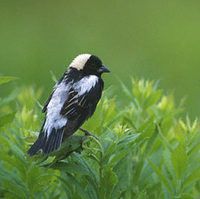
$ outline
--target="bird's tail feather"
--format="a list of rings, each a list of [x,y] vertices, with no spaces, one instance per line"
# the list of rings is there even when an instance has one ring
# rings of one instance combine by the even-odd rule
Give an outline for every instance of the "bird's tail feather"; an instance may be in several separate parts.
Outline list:
[[[38,138],[28,151],[27,153],[31,156],[35,155],[36,154],[41,150],[44,154],[48,154],[56,150],[60,147],[63,137],[64,132],[63,129],[63,128],[56,130],[54,128],[48,137],[47,134],[43,132],[41,132]]]
[[[63,132],[63,128],[57,130],[53,129],[48,138],[48,139],[43,147],[42,146],[43,153],[48,154],[56,150],[60,147],[62,141],[64,130]]]

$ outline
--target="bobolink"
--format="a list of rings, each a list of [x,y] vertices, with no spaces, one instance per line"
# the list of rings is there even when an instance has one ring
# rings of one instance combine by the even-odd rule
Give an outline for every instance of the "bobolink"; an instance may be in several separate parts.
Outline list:
[[[101,97],[104,83],[101,77],[102,73],[106,72],[110,72],[102,63],[100,59],[96,56],[88,54],[81,54],[75,58],[69,66],[67,70],[59,81],[55,86],[53,91],[43,108],[42,112],[46,113],[44,122],[40,131],[39,137],[27,152],[31,156],[36,154],[40,151],[45,154],[48,154],[58,149],[63,141],[77,131],[86,120],[92,116],[96,108],[97,104]]]

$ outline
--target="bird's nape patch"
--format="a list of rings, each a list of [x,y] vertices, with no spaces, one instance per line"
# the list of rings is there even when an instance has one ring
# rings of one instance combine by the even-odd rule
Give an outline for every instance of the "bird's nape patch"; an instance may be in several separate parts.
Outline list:
[[[76,68],[78,70],[82,70],[85,64],[91,56],[91,54],[81,54],[79,55],[73,60],[69,66],[70,67]]]

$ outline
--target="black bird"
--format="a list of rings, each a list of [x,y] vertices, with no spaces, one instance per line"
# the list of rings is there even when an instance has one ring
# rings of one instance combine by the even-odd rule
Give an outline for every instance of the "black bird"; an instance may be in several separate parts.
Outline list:
[[[102,62],[97,56],[88,54],[81,54],[76,57],[69,66],[67,70],[59,81],[55,86],[53,91],[43,108],[42,112],[46,113],[44,122],[40,131],[39,137],[27,152],[31,156],[36,154],[40,151],[45,154],[48,154],[60,148],[62,141],[63,141],[77,131],[86,120],[92,116],[96,108],[97,104],[101,97],[104,83],[101,77],[102,73],[106,72],[110,72],[102,63]]]

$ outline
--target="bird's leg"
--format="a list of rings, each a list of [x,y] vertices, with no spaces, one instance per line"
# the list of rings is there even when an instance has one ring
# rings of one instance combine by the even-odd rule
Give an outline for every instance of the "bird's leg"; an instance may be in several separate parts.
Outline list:
[[[78,129],[85,133],[86,136],[93,136],[91,133],[86,130],[82,128],[80,128]]]
[[[83,143],[83,139],[84,140],[86,136],[92,136],[96,138],[98,141],[99,139],[95,136],[91,134],[91,133],[84,129],[83,128],[80,128],[78,129],[84,133],[86,134],[83,136],[82,135],[82,139],[81,139]]]

